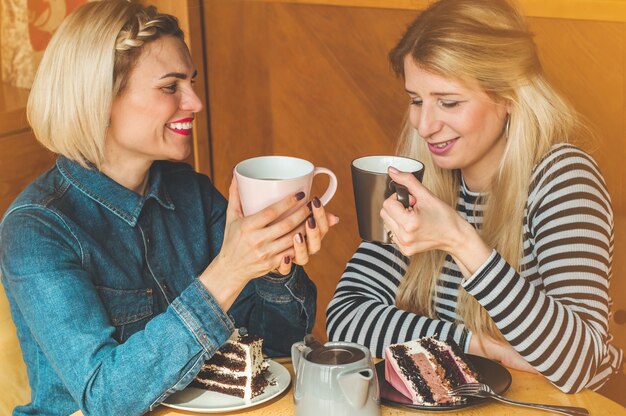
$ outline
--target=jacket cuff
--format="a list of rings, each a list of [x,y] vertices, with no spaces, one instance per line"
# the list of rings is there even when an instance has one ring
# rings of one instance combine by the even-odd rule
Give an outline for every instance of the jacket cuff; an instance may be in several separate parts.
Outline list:
[[[256,280],[256,291],[260,296],[268,301],[278,303],[285,303],[294,300],[300,304],[306,316],[306,330],[309,334],[315,322],[316,310],[317,289],[315,285],[309,278],[302,267],[298,265],[294,265],[290,274],[277,278],[266,275]]]
[[[279,273],[270,272],[260,278],[269,282],[274,283],[284,283],[288,281],[293,277],[298,266],[294,264],[293,263],[290,271],[287,275],[283,275]]]
[[[269,295],[284,294],[285,290],[284,287],[295,279],[299,273],[300,266],[294,264],[291,269],[290,273],[286,275],[282,275],[278,273],[269,273],[257,279],[256,290],[263,295]]]
[[[193,283],[188,286],[172,303],[171,306],[187,328],[195,337],[205,351],[212,356],[217,349],[226,342],[234,330],[234,323],[227,313],[223,311],[217,302],[214,298],[200,281],[196,279]]]

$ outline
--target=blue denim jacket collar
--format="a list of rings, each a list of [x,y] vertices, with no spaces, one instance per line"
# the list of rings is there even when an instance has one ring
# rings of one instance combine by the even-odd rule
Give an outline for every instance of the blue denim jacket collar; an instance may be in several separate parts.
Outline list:
[[[117,183],[94,167],[87,169],[76,162],[60,155],[56,163],[59,170],[65,178],[89,197],[122,219],[130,225],[135,226],[144,205],[151,197],[165,208],[173,210],[175,207],[163,182],[160,162],[155,162],[151,167],[148,188],[144,196],[138,194]]]

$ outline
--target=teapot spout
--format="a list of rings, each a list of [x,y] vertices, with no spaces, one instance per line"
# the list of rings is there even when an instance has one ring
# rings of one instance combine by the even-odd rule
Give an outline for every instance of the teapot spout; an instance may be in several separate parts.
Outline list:
[[[346,399],[355,410],[361,409],[365,405],[369,391],[369,386],[372,381],[374,374],[372,369],[368,368],[354,371],[340,374],[338,381],[340,387]]]

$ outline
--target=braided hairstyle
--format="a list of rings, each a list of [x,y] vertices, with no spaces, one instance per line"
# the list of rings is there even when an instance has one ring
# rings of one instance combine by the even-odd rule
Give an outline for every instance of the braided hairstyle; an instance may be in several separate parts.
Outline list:
[[[129,3],[128,8],[128,19],[118,35],[115,44],[115,58],[113,78],[114,86],[113,91],[117,94],[123,91],[129,76],[142,50],[142,46],[163,36],[174,36],[184,41],[184,35],[178,24],[176,17],[168,14],[158,13],[154,6],[145,7],[136,3]],[[127,0],[115,0],[125,2]]]

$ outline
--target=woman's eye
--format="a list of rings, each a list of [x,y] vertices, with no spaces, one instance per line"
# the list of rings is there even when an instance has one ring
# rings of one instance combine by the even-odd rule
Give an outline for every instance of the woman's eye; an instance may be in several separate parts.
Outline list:
[[[162,89],[167,93],[168,93],[172,94],[176,92],[178,87],[176,83],[162,87]]]
[[[418,106],[422,104],[422,100],[419,98],[410,98],[409,103],[411,105],[416,105]]]
[[[447,108],[452,108],[456,107],[459,103],[458,101],[452,101],[444,100],[440,100],[439,102],[442,107]]]

